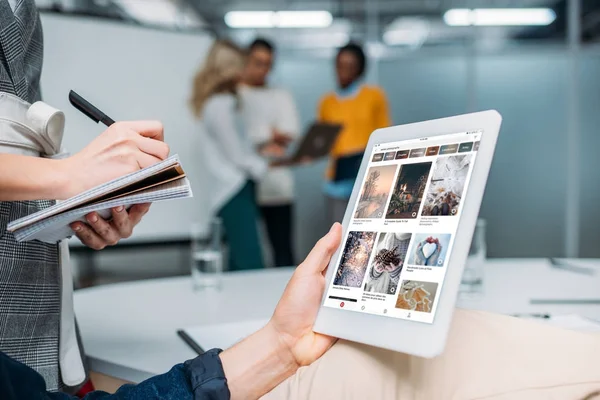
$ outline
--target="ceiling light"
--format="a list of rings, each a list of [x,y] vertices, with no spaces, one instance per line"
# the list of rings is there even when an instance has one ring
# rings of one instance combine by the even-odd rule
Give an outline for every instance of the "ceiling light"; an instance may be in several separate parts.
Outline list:
[[[234,11],[230,11],[225,16],[225,23],[232,28],[323,28],[328,27],[332,24],[333,18],[331,14],[327,11]]]
[[[329,27],[332,23],[333,19],[331,14],[327,11],[281,11],[276,13],[276,21],[277,27],[284,28],[322,28]]]
[[[273,27],[274,15],[275,13],[271,11],[232,11],[225,14],[225,22],[229,27],[236,28],[269,28]]]
[[[556,18],[556,14],[552,9],[546,8],[499,8],[497,9],[451,9],[446,12],[443,17],[445,24],[452,26],[535,26],[543,26],[551,24]]]
[[[428,21],[420,18],[409,18],[403,17],[397,19],[387,27],[383,35],[383,41],[388,45],[399,45],[417,48],[421,46],[427,39],[430,32],[430,26]]]
[[[205,25],[203,20],[194,12],[186,12],[181,8],[172,0],[155,0],[151,1],[129,0],[115,0],[114,2],[120,6],[125,12],[136,20],[143,23],[170,26],[196,27],[200,27]]]

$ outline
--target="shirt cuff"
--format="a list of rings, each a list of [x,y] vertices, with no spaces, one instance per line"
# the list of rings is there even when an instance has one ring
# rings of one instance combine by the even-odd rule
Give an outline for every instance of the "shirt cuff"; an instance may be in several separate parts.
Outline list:
[[[230,393],[220,357],[221,349],[212,349],[194,359],[184,363],[195,400],[205,399],[220,400],[230,400]]]

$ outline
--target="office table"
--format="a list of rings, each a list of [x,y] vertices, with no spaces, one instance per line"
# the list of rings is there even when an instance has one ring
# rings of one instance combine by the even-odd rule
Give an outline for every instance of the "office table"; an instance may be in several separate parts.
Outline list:
[[[109,285],[75,291],[75,309],[86,352],[90,359],[90,366],[93,371],[132,382],[138,382],[168,370],[174,365],[194,357],[195,353],[176,335],[176,330],[192,326],[269,318],[293,271],[292,267],[225,274],[221,291],[210,289],[199,292],[192,291],[190,278],[184,277],[142,281]],[[600,304],[530,305],[530,299],[581,299],[600,298],[600,260],[569,260],[574,263],[590,266],[597,273],[593,276],[552,268],[546,259],[504,259],[486,261],[482,296],[459,299],[458,306],[462,308],[484,310],[505,314],[546,313],[559,315],[574,313],[600,321]]]

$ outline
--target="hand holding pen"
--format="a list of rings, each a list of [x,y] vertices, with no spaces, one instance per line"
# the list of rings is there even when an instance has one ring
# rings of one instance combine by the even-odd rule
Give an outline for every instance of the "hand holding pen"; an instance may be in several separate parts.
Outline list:
[[[116,122],[71,90],[69,97],[71,102],[76,108],[95,121],[103,123],[109,127],[81,151],[64,160],[64,167],[71,177],[69,184],[64,193],[63,198],[67,198],[111,180],[143,168],[147,167],[168,157],[169,153],[169,147],[163,140],[163,125],[157,121],[142,121]]]
[[[56,199],[66,199],[94,187],[119,177],[151,165],[168,157],[169,147],[163,142],[163,125],[157,121],[146,121],[116,122],[74,92],[70,92],[69,99],[75,107],[93,120],[104,124],[109,127],[81,151],[68,158],[56,161],[58,175]],[[87,224],[77,222],[70,225],[77,237],[87,246],[97,250],[117,243],[120,239],[129,237],[135,227],[149,210],[150,204],[133,205],[129,210],[119,207],[112,210],[112,219],[104,220],[96,212],[86,215]]]

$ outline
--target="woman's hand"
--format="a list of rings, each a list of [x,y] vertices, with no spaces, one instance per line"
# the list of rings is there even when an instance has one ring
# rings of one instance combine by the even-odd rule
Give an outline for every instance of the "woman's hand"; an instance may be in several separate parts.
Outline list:
[[[95,250],[101,250],[108,246],[116,245],[121,239],[130,237],[135,226],[140,222],[142,218],[149,210],[151,204],[141,204],[133,206],[128,210],[121,206],[112,209],[112,220],[105,220],[96,213],[90,213],[85,217],[89,225],[80,222],[76,222],[70,225],[77,236],[83,244]]]
[[[80,152],[62,161],[62,166],[65,174],[69,176],[67,189],[64,198],[68,198],[96,186],[127,174],[152,165],[165,159],[169,154],[169,146],[163,142],[163,125],[156,121],[136,121],[132,122],[118,122],[112,125]],[[73,223],[71,227],[82,243],[95,250],[100,250],[108,246],[114,245],[124,238],[130,237],[135,227],[150,208],[150,204],[133,205],[128,211],[123,207],[113,208],[111,220],[106,220],[96,213],[86,215],[87,224],[79,222]]]
[[[116,122],[81,151],[66,159],[60,160],[62,173],[68,177],[63,193],[59,199],[69,198],[86,190],[127,174],[149,166],[165,159],[169,154],[169,146],[163,142],[163,125],[156,121],[134,121],[130,122]]]

